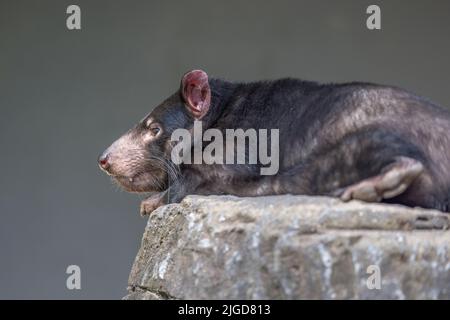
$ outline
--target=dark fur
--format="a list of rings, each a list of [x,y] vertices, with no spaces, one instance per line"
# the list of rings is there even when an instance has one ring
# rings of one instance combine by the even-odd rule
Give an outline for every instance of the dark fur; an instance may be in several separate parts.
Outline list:
[[[387,201],[402,204],[449,211],[450,181],[450,113],[445,109],[401,89],[364,83],[334,84],[320,84],[292,79],[241,84],[211,78],[210,83],[212,95],[210,110],[203,119],[203,131],[208,128],[229,129],[280,129],[280,169],[276,176],[260,176],[260,165],[182,165],[176,168],[170,163],[170,134],[177,128],[191,128],[194,120],[187,109],[179,91],[164,102],[127,134],[116,142],[121,148],[115,147],[108,149],[109,154],[115,153],[114,172],[116,176],[132,177],[136,172],[151,171],[147,177],[148,183],[141,183],[139,189],[131,183],[121,182],[129,191],[158,191],[164,193],[164,203],[179,202],[186,194],[231,194],[239,196],[252,196],[288,193],[314,195],[331,195],[335,191],[376,175],[399,156],[406,156],[420,161],[426,169],[404,193]],[[126,145],[139,137],[147,130],[144,124],[150,116],[163,126],[163,133],[158,140],[146,145],[140,142],[142,156],[135,161],[131,161],[136,155],[126,150]],[[172,167],[172,174],[168,175],[162,168],[156,169],[151,160],[146,160],[152,154],[164,159],[164,165]],[[159,184],[149,181],[158,177]]]

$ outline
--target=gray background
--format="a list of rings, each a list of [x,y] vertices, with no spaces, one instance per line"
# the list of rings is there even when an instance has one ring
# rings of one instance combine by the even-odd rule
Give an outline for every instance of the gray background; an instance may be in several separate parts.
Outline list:
[[[124,295],[129,271],[138,247],[146,221],[138,215],[139,197],[118,190],[96,166],[96,157],[108,145],[178,87],[180,76],[190,68],[203,68],[211,75],[238,81],[243,81],[290,76],[326,82],[360,80],[397,85],[426,96],[443,105],[450,106],[450,31],[450,1],[241,1],[74,1],[32,1],[0,0],[0,276],[0,298],[119,298]],[[373,2],[382,6],[382,31],[370,31],[365,28],[365,8]],[[65,286],[65,268],[71,264],[80,265],[82,272],[82,291],[68,291]],[[82,10],[82,31],[66,30],[66,9],[69,4],[79,4]]]

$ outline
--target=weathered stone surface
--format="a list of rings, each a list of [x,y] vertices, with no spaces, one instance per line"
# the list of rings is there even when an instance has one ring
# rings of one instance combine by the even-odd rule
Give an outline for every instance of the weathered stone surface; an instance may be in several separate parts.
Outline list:
[[[450,227],[449,215],[432,210],[414,209],[398,206],[356,202],[344,203],[332,198],[295,196],[280,196],[253,198],[240,198],[228,196],[213,196],[207,197],[189,196],[180,204],[169,205],[158,209],[149,219],[142,241],[129,278],[129,293],[125,299],[390,299],[450,299]],[[371,265],[379,266],[381,273],[381,289],[369,289],[367,285],[368,274],[366,269]]]

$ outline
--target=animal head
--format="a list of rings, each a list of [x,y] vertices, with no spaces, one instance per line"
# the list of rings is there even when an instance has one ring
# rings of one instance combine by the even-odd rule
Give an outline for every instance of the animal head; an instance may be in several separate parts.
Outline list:
[[[173,145],[170,139],[173,131],[179,128],[188,129],[192,127],[194,120],[200,120],[207,114],[211,103],[211,91],[207,74],[201,70],[192,70],[182,77],[179,90],[168,98],[140,121],[131,129],[114,142],[99,156],[98,161],[100,168],[114,179],[121,187],[130,192],[153,192],[167,189],[169,180],[176,178],[178,167],[171,162],[170,155]]]

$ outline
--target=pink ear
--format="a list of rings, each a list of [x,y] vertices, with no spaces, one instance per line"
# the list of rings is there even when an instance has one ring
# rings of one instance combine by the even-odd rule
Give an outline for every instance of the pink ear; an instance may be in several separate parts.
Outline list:
[[[204,71],[200,70],[192,70],[184,75],[182,79],[181,87],[182,95],[189,110],[193,116],[197,119],[201,119],[208,111],[210,106],[211,98],[211,93],[208,81],[208,75]]]

